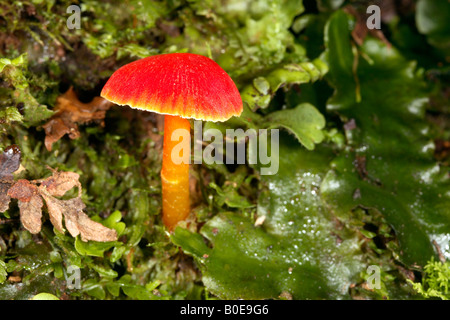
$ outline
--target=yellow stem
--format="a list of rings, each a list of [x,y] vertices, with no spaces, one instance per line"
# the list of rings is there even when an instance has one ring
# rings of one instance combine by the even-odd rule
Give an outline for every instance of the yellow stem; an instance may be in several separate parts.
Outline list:
[[[188,120],[177,116],[165,115],[164,128],[164,134],[163,157],[161,174],[162,186],[162,200],[163,220],[164,224],[169,230],[173,230],[177,223],[186,219],[190,212],[189,174],[189,162],[183,163],[175,163],[181,158],[190,159],[190,124]],[[182,136],[178,139],[172,139],[172,134],[177,129],[187,130],[187,135]],[[171,154],[176,146],[174,155]],[[181,152],[175,152],[181,150]]]

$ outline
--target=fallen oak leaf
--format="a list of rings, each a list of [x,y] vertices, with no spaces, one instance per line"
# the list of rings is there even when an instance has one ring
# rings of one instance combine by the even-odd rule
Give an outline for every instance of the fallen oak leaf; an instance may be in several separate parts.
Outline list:
[[[40,193],[43,198],[44,198],[49,216],[50,220],[52,224],[60,233],[64,233],[65,232],[62,221],[63,221],[63,215],[62,213],[64,209],[64,208],[59,207],[57,202],[52,200],[57,200],[49,195],[45,190],[40,189]]]
[[[73,237],[80,235],[82,241],[87,241],[89,240],[101,242],[115,241],[118,237],[116,230],[108,228],[99,223],[92,220],[83,212],[85,205],[81,199],[81,185],[78,174],[73,172],[59,172],[50,168],[53,173],[50,177],[40,180],[35,180],[31,182],[25,179],[21,179],[14,183],[7,191],[7,196],[18,200],[22,225],[33,234],[40,232],[42,225],[42,208],[44,204],[43,197],[48,210],[50,221],[59,232],[64,233],[63,220],[64,219],[66,228]],[[68,200],[61,200],[54,197],[56,196],[62,196],[76,185],[78,189],[79,196]]]
[[[76,95],[72,87],[68,91],[58,97],[54,108],[55,113],[46,124],[43,125],[46,135],[44,143],[48,151],[52,151],[52,145],[66,134],[68,134],[71,139],[75,139],[79,137],[80,133],[78,129],[78,124],[85,124],[94,121],[101,121],[102,126],[106,112],[112,105],[112,103],[101,97],[95,97],[90,103],[82,103]]]
[[[93,221],[83,212],[85,205],[81,199],[82,188],[79,179],[79,174],[72,172],[59,172],[50,168],[52,172],[52,176],[40,181],[39,191],[46,203],[50,219],[55,228],[63,234],[64,230],[62,221],[64,216],[65,227],[73,237],[80,236],[83,241],[91,240],[101,242],[113,241],[117,240],[117,233],[115,230],[108,228],[97,222]],[[78,187],[78,197],[66,200],[61,200],[54,197],[65,195],[64,194],[76,186]]]
[[[83,212],[85,206],[80,197],[78,197],[67,200],[60,200],[55,198],[43,190],[41,193],[45,201],[47,206],[51,221],[60,232],[63,232],[62,223],[62,216],[64,216],[66,228],[73,237],[80,236],[83,241],[87,241],[89,240],[101,242],[113,241],[117,240],[117,234],[116,230],[108,228],[99,223],[92,220]]]
[[[20,212],[20,219],[22,224],[26,230],[33,234],[37,234],[41,230],[42,222],[41,220],[42,216],[42,212],[43,202],[40,196],[39,191],[37,186],[24,179],[19,180],[8,190],[7,195],[12,198],[18,199],[18,204]]]
[[[79,181],[80,174],[73,172],[59,172],[50,168],[49,169],[54,173],[49,177],[41,181],[41,186],[46,188],[46,190],[50,195],[54,196],[59,197],[63,196],[66,192],[70,190],[77,185],[78,189],[78,196],[81,197],[81,184]]]
[[[68,134],[71,139],[75,139],[79,137],[78,126],[75,124],[70,127],[60,118],[51,118],[47,123],[43,125],[46,135],[44,142],[47,150],[51,152],[53,143],[61,139],[64,135]]]
[[[37,193],[39,193],[38,188],[37,186],[33,184],[29,181],[25,179],[21,179],[14,183],[14,184],[8,191],[8,195],[13,198],[17,199],[20,201],[26,202],[30,201],[33,196]]]
[[[52,176],[40,181],[39,191],[46,203],[50,219],[52,223],[59,232],[64,232],[62,221],[64,216],[65,227],[73,237],[80,236],[83,241],[93,240],[94,241],[104,242],[117,240],[117,233],[115,230],[108,228],[97,222],[93,221],[83,212],[85,205],[81,199],[82,187],[79,181],[79,174],[72,172],[62,172],[49,168],[52,172]],[[66,200],[62,200],[55,198],[63,195],[77,185],[78,188],[78,197]]]
[[[36,234],[40,232],[42,225],[42,211],[43,203],[42,198],[38,195],[33,195],[29,201],[19,201],[18,204],[20,212],[20,219],[22,224],[26,230],[33,234]]]
[[[76,214],[71,215],[71,222],[78,230],[82,241],[88,241],[88,240],[101,242],[114,241],[118,238],[116,230],[108,228],[104,226],[100,223],[92,220],[81,210],[77,210]],[[80,198],[73,198],[74,201]],[[76,213],[69,210],[69,213]],[[64,216],[67,217],[67,215]]]
[[[61,206],[67,210],[63,211],[65,219],[65,223],[66,227],[70,234],[74,237],[78,236],[80,233],[81,239],[85,240],[84,236],[81,232],[79,228],[77,219],[80,214],[84,214],[83,210],[84,210],[85,206],[83,202],[78,198],[74,198],[76,199],[72,199],[65,201],[61,201]]]
[[[78,196],[81,197],[81,184],[78,179],[79,179],[79,174],[72,172],[59,172],[49,167],[48,167],[52,172],[51,176],[43,180],[38,181],[41,183],[39,189],[42,197],[46,200],[47,208],[49,212],[50,221],[55,227],[59,232],[64,233],[62,221],[63,216],[60,208],[56,207],[50,196],[63,196],[67,191],[71,190],[74,186],[78,186]]]

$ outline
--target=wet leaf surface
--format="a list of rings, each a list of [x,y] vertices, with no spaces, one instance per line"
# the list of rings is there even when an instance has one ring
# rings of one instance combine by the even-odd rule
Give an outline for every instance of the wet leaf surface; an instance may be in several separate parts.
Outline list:
[[[399,257],[405,264],[423,266],[435,253],[431,243],[433,239],[445,239],[450,231],[450,216],[448,211],[450,182],[447,171],[436,163],[433,157],[434,145],[427,135],[429,127],[423,120],[427,101],[424,81],[413,62],[407,61],[393,48],[389,48],[380,41],[368,39],[360,50],[365,54],[359,56],[357,77],[360,87],[361,102],[358,102],[355,94],[356,86],[352,72],[352,56],[348,36],[348,18],[343,12],[337,12],[329,22],[328,43],[328,54],[330,61],[330,80],[336,90],[328,105],[329,110],[337,111],[343,120],[354,119],[357,128],[346,129],[346,135],[350,148],[334,160],[332,164],[333,170],[327,174],[322,185],[322,192],[327,202],[338,216],[345,216],[355,207],[375,208],[385,216],[387,221],[393,226],[400,243]],[[357,189],[360,196],[352,196]],[[346,63],[331,63],[338,60]],[[362,156],[365,160],[362,167],[361,163]],[[344,31],[339,33],[332,30]]]
[[[198,235],[180,228],[176,229],[171,239],[186,252],[194,256],[198,262],[203,273],[203,281],[209,290],[220,297],[228,299],[259,299],[276,298],[288,294],[294,299],[337,299],[348,298],[348,287],[363,268],[360,252],[356,238],[343,236],[338,239],[335,223],[321,201],[319,188],[327,169],[327,164],[333,157],[332,153],[324,149],[312,153],[300,148],[294,140],[284,137],[284,142],[280,147],[280,171],[275,175],[263,178],[266,189],[260,194],[257,213],[259,217],[265,217],[262,223],[256,223],[253,219],[232,212],[222,213],[207,222]],[[203,241],[203,237],[207,239],[210,246]]]

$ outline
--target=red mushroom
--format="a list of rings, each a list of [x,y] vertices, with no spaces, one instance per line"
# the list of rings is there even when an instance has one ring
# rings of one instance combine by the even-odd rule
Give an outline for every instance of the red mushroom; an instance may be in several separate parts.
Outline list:
[[[110,78],[101,92],[101,96],[119,105],[127,105],[132,108],[165,114],[164,131],[163,160],[161,173],[163,206],[163,222],[171,231],[178,222],[186,219],[190,212],[189,177],[189,163],[176,164],[171,157],[173,148],[181,142],[173,141],[172,136],[173,131],[177,129],[185,129],[190,135],[190,122],[185,118],[210,121],[224,121],[234,116],[239,116],[243,108],[241,97],[234,83],[227,73],[214,61],[204,56],[187,53],[172,53],[152,56],[127,64],[116,71]],[[188,144],[187,148],[180,148],[184,150],[190,150],[190,139],[182,142]]]

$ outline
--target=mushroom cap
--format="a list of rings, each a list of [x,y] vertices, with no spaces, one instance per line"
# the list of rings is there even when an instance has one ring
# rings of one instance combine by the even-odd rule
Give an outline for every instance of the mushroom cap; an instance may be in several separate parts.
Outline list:
[[[199,120],[216,121],[224,121],[234,116],[239,116],[244,108],[239,92],[230,76],[215,62],[210,58],[200,55],[188,53],[172,53],[152,56],[135,61],[120,68],[113,74],[102,89],[101,96],[119,105],[127,105],[132,108],[164,114],[176,115],[185,118],[191,118]]]

